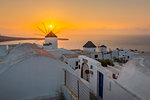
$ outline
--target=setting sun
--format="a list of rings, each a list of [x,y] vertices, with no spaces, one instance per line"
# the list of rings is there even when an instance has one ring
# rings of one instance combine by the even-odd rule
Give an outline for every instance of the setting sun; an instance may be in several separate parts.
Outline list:
[[[50,25],[50,28],[52,28],[52,25]]]

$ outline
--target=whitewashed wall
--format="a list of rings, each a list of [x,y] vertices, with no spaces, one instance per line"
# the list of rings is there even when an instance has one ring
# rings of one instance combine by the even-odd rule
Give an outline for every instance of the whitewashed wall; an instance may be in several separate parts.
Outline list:
[[[43,48],[44,50],[49,51],[49,50],[53,49],[52,46],[53,45],[48,45],[50,46],[43,46]]]
[[[99,78],[98,76],[98,72],[99,72],[103,73],[104,77],[103,84],[103,100],[136,100],[138,99],[134,97],[134,95],[125,88],[116,82],[117,81],[111,78],[110,79],[110,74],[111,76],[112,72],[108,70],[103,67],[100,66],[102,65],[98,62],[88,57],[84,56],[79,56],[80,62],[80,64],[82,67],[83,59],[89,60],[88,61],[87,65],[89,66],[89,70],[93,71],[93,75],[90,74],[89,88],[91,92],[98,96],[99,93],[98,92],[99,85],[98,82]],[[91,70],[90,67],[92,64],[93,68]],[[81,70],[80,68],[80,73],[79,78],[81,74]]]
[[[111,73],[111,72],[103,68],[99,68],[98,71],[99,72],[100,72],[104,75],[103,84],[103,100],[138,100],[140,99],[136,98],[134,94],[133,94],[123,86],[118,83],[115,79],[113,79],[110,77]],[[99,88],[99,84],[97,84],[97,89]],[[99,98],[99,94],[97,91],[97,95]],[[99,77],[97,77],[98,79],[96,80],[99,80]]]
[[[96,59],[102,59],[102,53],[98,52],[92,52],[91,54],[91,58]],[[98,58],[95,58],[95,55],[98,55]]]
[[[104,56],[104,59],[108,59],[112,60],[112,56],[109,52],[109,54],[104,54],[103,58]]]
[[[133,95],[127,90],[122,86],[120,85],[112,79],[111,79],[105,75],[104,78],[104,84],[103,82],[104,85],[103,90],[104,88],[103,93],[103,100],[139,100],[135,98],[134,95]]]
[[[76,69],[74,68],[79,66],[76,66],[76,62],[78,61],[78,57],[72,58],[68,58],[63,55],[62,58],[63,56],[63,62],[67,63],[72,69]]]
[[[112,53],[112,57],[115,58],[119,58],[119,51],[117,50],[113,50]]]
[[[84,52],[85,51],[96,52],[96,47],[92,48],[87,48],[83,47]]]
[[[90,76],[89,87],[91,92],[93,92],[96,96],[97,92],[97,69],[98,67],[102,67],[100,63],[97,61],[91,58],[84,56],[80,56],[78,57],[80,61],[80,65],[82,68],[83,59],[89,60],[88,61],[87,65],[89,66],[89,70],[93,72],[93,76],[91,73]],[[81,75],[81,67],[80,69],[80,73],[79,78]],[[91,64],[93,68],[92,69],[90,68],[91,66]]]
[[[76,62],[78,61],[78,58],[68,58],[68,64],[71,68],[76,69],[74,68],[79,66],[76,66]]]
[[[45,40],[45,44],[52,43],[52,45],[51,45],[53,49],[57,48],[58,47],[57,44],[58,44],[57,41],[58,40],[57,37],[46,37]]]
[[[119,51],[119,56],[124,56],[126,61],[127,60],[128,60],[132,58],[138,54],[133,52],[127,51],[129,52],[123,51]]]
[[[105,52],[107,52],[107,48],[105,47],[99,47],[99,52],[107,53]]]

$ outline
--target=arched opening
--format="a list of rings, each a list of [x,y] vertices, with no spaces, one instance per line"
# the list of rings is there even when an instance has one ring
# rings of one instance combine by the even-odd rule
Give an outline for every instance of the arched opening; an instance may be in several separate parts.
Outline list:
[[[83,63],[81,69],[81,78],[86,79],[84,80],[89,81],[90,78],[89,67],[87,64]]]

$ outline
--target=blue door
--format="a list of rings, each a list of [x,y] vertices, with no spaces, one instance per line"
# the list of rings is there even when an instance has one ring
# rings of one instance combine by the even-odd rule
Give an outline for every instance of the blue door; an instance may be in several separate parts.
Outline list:
[[[99,96],[102,100],[103,98],[103,74],[99,72]]]

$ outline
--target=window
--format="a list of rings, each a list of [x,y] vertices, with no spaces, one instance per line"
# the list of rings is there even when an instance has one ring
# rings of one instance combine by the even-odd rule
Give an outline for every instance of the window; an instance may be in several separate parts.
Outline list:
[[[91,64],[90,69],[93,69],[93,66]]]
[[[75,67],[75,70],[79,68],[77,67]]]
[[[80,65],[78,67],[80,70]]]
[[[95,55],[95,58],[98,58],[98,55]]]
[[[76,61],[76,66],[78,66],[78,61]]]
[[[113,73],[112,76],[113,79],[117,79],[119,77],[117,75]]]

